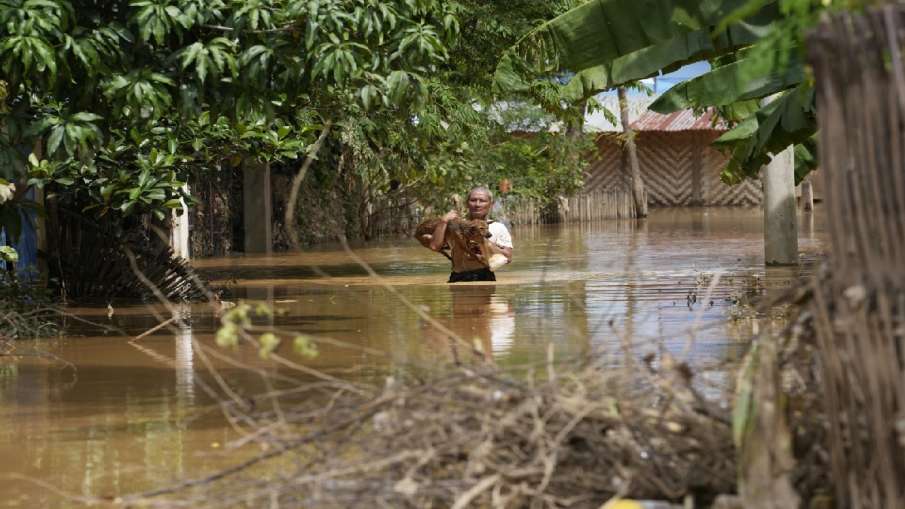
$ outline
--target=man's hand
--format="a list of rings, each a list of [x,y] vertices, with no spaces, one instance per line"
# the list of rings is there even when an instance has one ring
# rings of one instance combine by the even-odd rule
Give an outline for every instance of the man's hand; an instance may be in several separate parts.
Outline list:
[[[448,222],[459,217],[457,211],[453,210],[443,216],[436,226],[429,244],[430,249],[439,252],[444,248],[445,243],[446,231]]]

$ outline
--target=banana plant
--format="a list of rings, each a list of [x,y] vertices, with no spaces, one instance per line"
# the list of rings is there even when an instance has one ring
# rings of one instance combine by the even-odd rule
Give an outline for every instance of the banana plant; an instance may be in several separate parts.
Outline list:
[[[716,144],[732,155],[722,177],[730,183],[755,175],[769,154],[793,144],[805,163],[795,171],[800,179],[816,165],[812,139],[817,127],[813,99],[813,79],[808,77],[803,61],[804,34],[824,10],[850,6],[841,0],[814,2],[803,0],[725,0],[705,2],[686,0],[593,0],[537,27],[508,51],[496,69],[495,82],[500,90],[530,93],[551,88],[550,82],[564,81],[557,87],[561,98],[578,98],[674,69],[694,61],[709,60],[713,68],[709,73],[674,87],[650,106],[655,112],[666,113],[685,108],[700,110],[713,107],[736,127]],[[762,99],[776,95],[776,101],[761,105]]]
[[[750,17],[728,25],[717,33],[712,32],[720,20],[746,4],[747,0],[725,0],[717,2],[703,2],[691,0],[595,0],[583,4],[541,25],[526,35],[503,55],[495,73],[495,82],[502,91],[527,91],[555,75],[565,79],[564,92],[571,98],[589,97],[595,93],[655,75],[664,70],[670,70],[691,62],[722,54],[750,45],[778,19],[774,2],[769,2]]]

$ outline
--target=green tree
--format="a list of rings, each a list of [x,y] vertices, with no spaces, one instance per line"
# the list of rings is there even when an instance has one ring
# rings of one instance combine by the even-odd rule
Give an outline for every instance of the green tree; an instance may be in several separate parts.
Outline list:
[[[25,184],[21,168],[28,168],[30,185],[50,188],[50,194],[115,223],[147,212],[161,218],[182,205],[183,183],[250,157],[286,165],[305,157],[327,124],[333,126],[315,173],[326,177],[308,183],[330,190],[335,167],[319,168],[344,153],[345,168],[365,189],[366,198],[386,195],[393,186],[410,200],[445,207],[448,194],[477,183],[491,185],[505,176],[514,180],[516,193],[542,200],[576,187],[581,160],[560,157],[568,144],[554,134],[512,139],[513,122],[503,121],[494,104],[517,96],[494,97],[490,82],[497,57],[531,27],[572,7],[575,2],[500,2],[421,0],[142,0],[103,2],[92,0],[4,0],[0,2],[0,61],[10,94],[0,115],[2,177]],[[27,154],[34,148],[36,157],[27,165]],[[463,26],[469,37],[458,37]]]
[[[498,56],[539,23],[567,10],[574,2],[537,2],[526,0],[507,2],[462,1],[450,4],[464,35],[448,46],[448,57],[427,80],[426,100],[417,113],[417,121],[387,115],[385,111],[365,112],[343,137],[356,155],[356,165],[371,187],[384,194],[397,182],[396,194],[405,202],[418,202],[441,209],[449,208],[449,194],[463,192],[472,185],[494,185],[504,177],[514,183],[514,194],[543,203],[553,201],[557,195],[575,190],[580,184],[584,158],[573,157],[575,144],[567,139],[564,133],[545,132],[552,123],[566,119],[574,110],[564,110],[559,105],[546,111],[533,105],[537,102],[521,93],[496,93],[491,83]]]
[[[0,4],[0,64],[8,84],[6,106],[0,117],[4,132],[0,144],[7,179],[23,180],[13,169],[23,167],[23,147],[43,146],[43,157],[30,167],[30,185],[52,185],[57,192],[99,215],[127,216],[149,212],[162,218],[169,208],[178,208],[183,182],[194,173],[207,171],[235,157],[253,157],[265,160],[287,160],[301,157],[327,122],[338,123],[361,111],[380,110],[402,117],[425,101],[427,75],[447,58],[446,47],[457,35],[458,25],[450,4],[434,0],[250,0],[246,1],[152,0],[113,1],[3,0]]]

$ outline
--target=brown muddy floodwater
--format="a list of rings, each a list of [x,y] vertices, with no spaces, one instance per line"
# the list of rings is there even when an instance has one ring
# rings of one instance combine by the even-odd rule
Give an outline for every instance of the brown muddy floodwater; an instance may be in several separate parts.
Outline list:
[[[747,292],[780,292],[810,267],[825,245],[820,211],[799,217],[803,269],[763,270],[762,216],[754,209],[656,209],[643,225],[615,221],[591,225],[514,228],[515,262],[499,271],[497,284],[447,285],[448,261],[407,238],[355,247],[355,251],[381,278],[373,278],[341,249],[321,247],[304,253],[197,260],[195,266],[222,291],[224,301],[264,301],[281,311],[273,320],[274,326],[335,340],[320,344],[317,358],[297,361],[341,377],[374,377],[407,367],[428,368],[452,361],[447,340],[433,325],[403,303],[404,298],[492,356],[495,363],[507,369],[544,362],[548,343],[553,343],[558,360],[597,351],[622,356],[628,337],[634,353],[667,350],[703,369],[739,358],[753,333],[771,322],[739,311],[732,301]],[[211,346],[218,321],[206,304],[181,307],[187,325],[176,332],[164,329],[131,345],[128,340],[154,326],[165,313],[159,306],[118,306],[110,317],[107,308],[75,308],[68,311],[123,332],[117,333],[69,320],[69,335],[61,339],[20,342],[0,363],[0,507],[67,507],[78,505],[78,497],[115,497],[157,488],[179,479],[199,477],[233,462],[247,452],[227,450],[238,436],[204,389],[212,382],[192,341]],[[260,372],[279,374],[283,369],[259,358],[254,349],[244,347],[225,359],[210,359],[238,394],[251,395],[268,389]],[[237,368],[227,359],[237,359],[260,371]]]

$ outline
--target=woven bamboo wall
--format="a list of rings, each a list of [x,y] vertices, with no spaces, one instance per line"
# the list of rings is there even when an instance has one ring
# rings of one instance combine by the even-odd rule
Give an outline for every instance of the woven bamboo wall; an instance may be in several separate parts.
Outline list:
[[[710,143],[719,133],[706,131],[684,131],[680,132],[640,132],[637,139],[642,176],[649,198],[649,203],[654,206],[753,206],[761,204],[762,194],[760,182],[749,180],[735,186],[727,186],[720,181],[719,174],[726,161],[726,156],[711,147]],[[615,134],[603,134],[598,139],[598,157],[585,172],[585,193],[628,187],[627,173],[623,171],[623,152]]]

